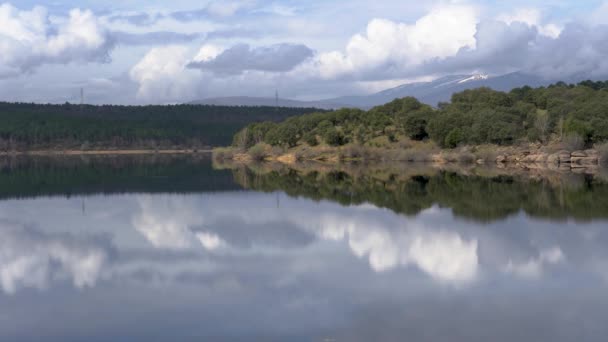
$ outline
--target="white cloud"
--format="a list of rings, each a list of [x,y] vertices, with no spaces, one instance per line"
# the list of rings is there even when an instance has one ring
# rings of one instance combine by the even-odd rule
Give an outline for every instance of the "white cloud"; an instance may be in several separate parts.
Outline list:
[[[431,58],[441,58],[453,55],[460,49],[464,47],[475,47],[475,41],[474,37],[477,23],[477,12],[475,8],[468,6],[441,5],[436,7],[428,14],[411,25],[383,19],[374,19],[368,24],[365,34],[358,34],[352,37],[347,45],[345,53],[336,51],[321,54],[317,60],[320,76],[324,78],[331,78],[338,77],[346,73],[354,73],[377,72],[380,67],[385,73],[391,69],[401,70],[419,64]]]
[[[315,99],[320,96],[343,95],[358,88],[368,92],[380,90],[416,79],[428,80],[445,74],[478,73],[501,74],[516,71],[523,71],[553,80],[558,79],[600,77],[608,74],[606,43],[608,36],[605,29],[583,25],[548,22],[543,12],[534,8],[517,9],[510,13],[503,13],[491,19],[481,17],[482,13],[475,6],[453,3],[436,5],[425,15],[413,22],[398,22],[385,19],[374,19],[369,22],[364,32],[351,37],[343,50],[329,50],[316,54],[310,59],[313,50],[302,45],[298,48],[279,49],[270,45],[252,47],[242,44],[225,49],[208,44],[200,48],[199,54],[192,54],[184,47],[163,47],[152,50],[130,71],[131,78],[139,85],[138,100],[143,101],[164,102],[181,102],[212,96],[250,95],[272,94],[272,89],[280,87],[297,94],[300,98]],[[197,67],[205,71],[185,70],[184,66]]]
[[[187,47],[181,46],[167,46],[150,50],[130,71],[130,78],[138,84],[138,88],[137,97],[141,100],[156,102],[162,102],[183,101],[184,99],[193,98],[197,91],[197,85],[201,78],[201,74],[185,68],[191,60],[190,51]]]
[[[1,4],[0,10],[0,77],[16,76],[34,69],[44,64],[66,64],[72,62],[107,62],[113,44],[105,30],[92,12],[75,9],[70,12],[68,17],[60,17],[52,21],[44,7],[36,7],[29,11],[22,11],[8,4]]]
[[[225,50],[221,47],[211,44],[205,44],[200,48],[198,53],[197,54],[193,59],[194,62],[206,62],[214,59],[224,51]]]
[[[526,24],[530,26],[537,27],[541,34],[555,39],[559,36],[563,28],[562,28],[556,24],[551,23],[547,24],[542,24],[542,14],[540,10],[533,8],[522,8],[524,9],[519,9],[512,13],[505,13],[498,16],[497,20],[510,24],[514,22],[521,22]]]
[[[221,247],[225,245],[225,242],[216,234],[211,233],[207,232],[203,232],[199,233],[195,233],[197,238],[205,249],[211,251],[216,250]]]

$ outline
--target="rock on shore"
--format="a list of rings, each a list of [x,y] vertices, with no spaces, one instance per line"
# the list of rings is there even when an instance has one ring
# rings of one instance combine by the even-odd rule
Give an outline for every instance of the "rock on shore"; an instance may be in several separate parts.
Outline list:
[[[496,162],[500,164],[509,163],[536,164],[568,165],[573,168],[580,167],[584,167],[596,165],[600,164],[600,153],[596,150],[591,149],[589,150],[569,151],[563,150],[550,154],[543,152],[537,152],[533,153],[529,151],[520,151],[516,153],[508,155],[500,155],[496,158]]]

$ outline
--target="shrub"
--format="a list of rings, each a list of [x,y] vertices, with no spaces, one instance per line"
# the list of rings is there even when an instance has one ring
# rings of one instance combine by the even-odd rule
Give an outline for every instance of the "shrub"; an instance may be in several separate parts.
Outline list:
[[[261,161],[265,159],[267,155],[265,146],[261,144],[256,144],[247,151],[249,155],[252,159],[257,161]]]
[[[343,145],[345,141],[344,138],[343,134],[336,129],[335,128],[331,128],[326,131],[323,137],[325,141],[328,145],[335,146],[339,146]]]
[[[451,148],[455,148],[465,140],[465,138],[462,132],[459,128],[453,128],[446,137],[445,140],[445,146]]]
[[[388,134],[388,138],[389,142],[393,143],[398,141],[397,137],[396,136],[393,132],[392,132]]]
[[[305,142],[309,145],[313,147],[318,145],[319,143],[315,133],[309,132],[311,133],[307,133],[304,137]]]

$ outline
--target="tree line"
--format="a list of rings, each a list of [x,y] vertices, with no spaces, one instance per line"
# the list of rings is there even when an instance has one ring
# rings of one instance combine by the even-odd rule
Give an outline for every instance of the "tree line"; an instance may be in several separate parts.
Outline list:
[[[452,148],[461,145],[491,144],[509,145],[521,142],[537,142],[544,143],[569,137],[575,137],[588,145],[608,140],[608,82],[585,81],[577,84],[557,83],[547,87],[532,88],[528,86],[514,89],[507,93],[485,88],[469,90],[454,94],[450,103],[439,103],[437,109],[425,104],[412,97],[401,98],[367,111],[356,109],[345,109],[324,113],[317,113],[289,118],[280,123],[268,122],[250,124],[234,136],[233,146],[247,148],[262,142],[275,146],[293,147],[300,144],[317,145],[323,143],[334,147],[351,143],[364,145],[379,137],[387,137],[389,141],[396,141],[402,138],[417,140],[431,139],[441,147]]]
[[[181,146],[190,147],[217,146],[228,145],[232,140],[233,135],[249,123],[259,121],[281,121],[290,117],[320,111],[313,108],[290,108],[192,105],[136,106],[102,105],[102,106],[66,104],[36,104],[0,102],[0,151],[42,148],[157,148]]]

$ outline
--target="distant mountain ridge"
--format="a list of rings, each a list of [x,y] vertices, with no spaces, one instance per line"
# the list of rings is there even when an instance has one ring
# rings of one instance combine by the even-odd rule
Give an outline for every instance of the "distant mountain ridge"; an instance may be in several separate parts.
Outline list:
[[[436,106],[440,102],[445,102],[451,99],[452,94],[466,90],[482,87],[487,87],[500,91],[509,91],[515,88],[524,86],[537,87],[550,84],[552,82],[533,75],[517,72],[499,76],[490,76],[481,74],[445,76],[430,82],[419,82],[406,84],[368,95],[356,96],[345,96],[323,100],[313,101],[301,101],[285,99],[279,99],[279,107],[313,107],[323,109],[334,109],[346,107],[353,107],[365,109],[384,104],[398,98],[412,96],[429,105]],[[212,98],[193,102],[193,104],[223,105],[236,106],[276,106],[276,98],[243,97],[230,97]]]
[[[518,87],[526,86],[537,87],[551,83],[535,76],[519,73],[513,73],[494,77],[479,74],[475,75],[453,75],[440,78],[430,82],[421,82],[406,84],[370,95],[362,96],[339,97],[328,101],[343,103],[347,103],[354,107],[367,108],[383,104],[391,101],[397,98],[412,96],[424,103],[435,106],[440,102],[445,102],[451,99],[452,94],[469,89],[484,87],[488,87],[500,91],[509,91]]]
[[[236,96],[232,97],[226,97],[210,98],[198,101],[191,102],[191,104],[226,106],[268,106],[273,107],[277,106],[277,99],[275,98],[254,97],[242,96]],[[338,103],[327,100],[315,101],[303,101],[279,98],[278,103],[278,107],[305,108],[332,109],[347,107],[351,107],[352,105],[345,103]]]

